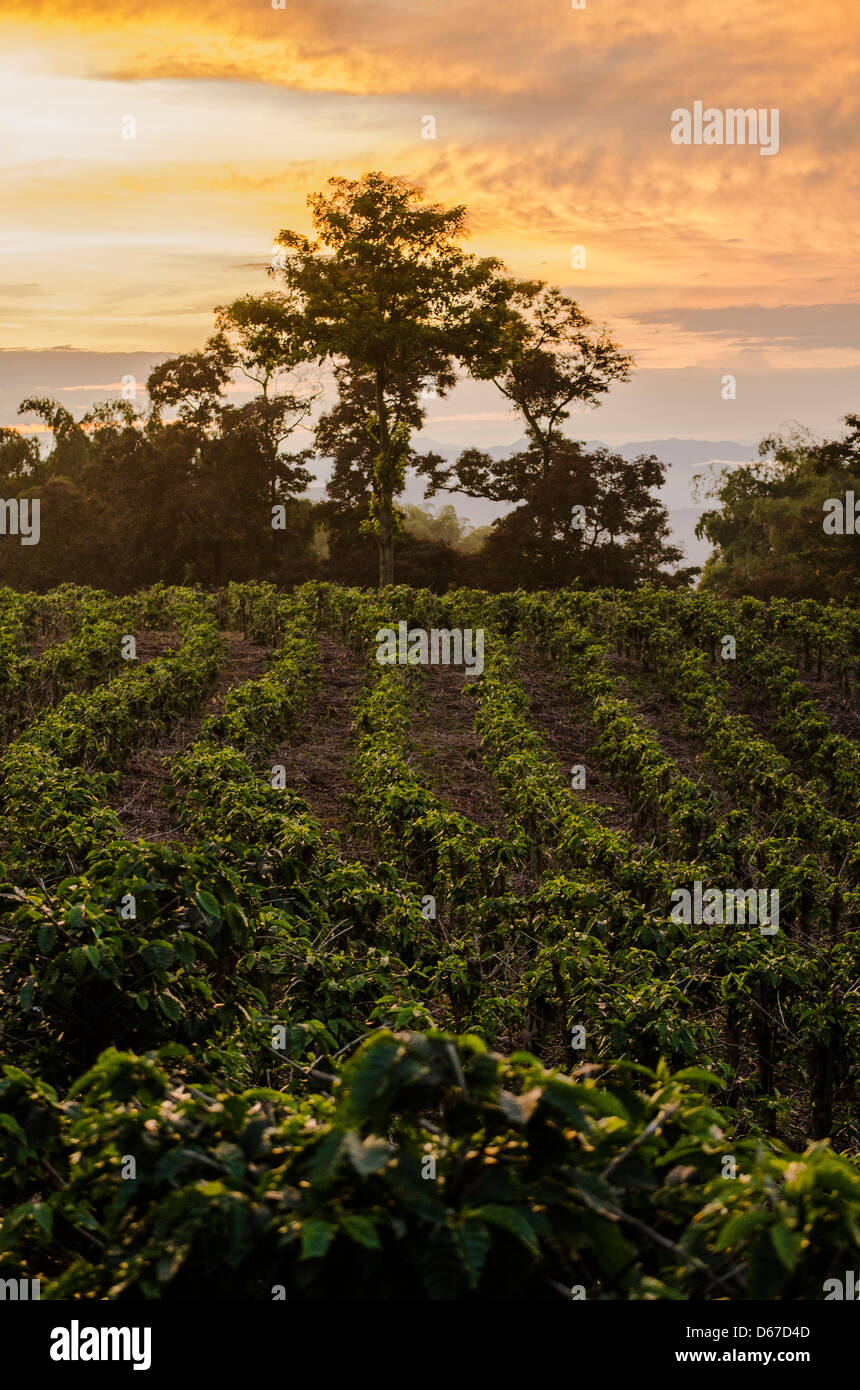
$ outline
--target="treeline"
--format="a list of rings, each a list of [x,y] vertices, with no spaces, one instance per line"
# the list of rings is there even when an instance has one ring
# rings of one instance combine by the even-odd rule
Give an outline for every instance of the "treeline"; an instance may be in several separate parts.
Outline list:
[[[78,419],[56,401],[33,397],[21,403],[21,413],[41,420],[53,443],[45,452],[34,436],[0,428],[0,498],[40,501],[39,544],[17,544],[9,507],[0,507],[0,583],[41,591],[68,580],[125,592],[160,581],[211,586],[256,578],[287,586],[316,578],[363,586],[395,579],[408,584],[440,591],[463,585],[488,589],[689,585],[699,573],[669,541],[668,514],[654,493],[665,480],[665,466],[653,455],[627,460],[603,448],[589,453],[563,433],[571,412],[593,406],[612,385],[629,379],[634,361],[570,298],[541,281],[517,281],[497,259],[464,252],[465,209],[425,203],[419,190],[378,172],[355,181],[331,179],[327,191],[309,198],[316,239],[289,230],[278,233],[271,272],[279,288],[219,307],[214,332],[202,350],[168,359],[153,369],[142,392],[132,383],[119,400],[102,403]],[[776,441],[774,463],[732,472],[702,527],[718,548],[705,580],[720,592],[856,593],[858,580],[857,546],[821,528],[819,491],[855,477],[856,429],[853,444],[825,446]],[[493,384],[522,423],[526,446],[505,460],[468,448],[453,463],[415,447],[430,402],[445,396],[463,373]],[[410,470],[424,481],[428,498],[445,491],[510,504],[511,510],[469,546],[410,515],[398,504]],[[314,461],[332,466],[324,501],[307,499]],[[334,403],[320,415],[315,408],[324,370],[337,387]]]
[[[426,204],[417,188],[376,172],[356,181],[336,179],[310,201],[316,240],[281,231],[272,271],[280,288],[217,309],[216,330],[202,350],[163,361],[149,376],[142,408],[131,398],[101,404],[78,420],[52,399],[27,399],[20,410],[41,420],[54,441],[49,451],[11,428],[0,431],[0,483],[3,499],[40,499],[40,543],[0,546],[0,579],[36,590],[69,580],[125,591],[156,582],[214,584],[254,578],[289,584],[316,577],[363,585],[394,579],[413,584],[442,590],[453,584],[554,586],[571,582],[630,585],[647,578],[667,581],[683,554],[669,544],[666,511],[650,493],[664,478],[656,457],[628,461],[604,451],[587,456],[561,432],[572,407],[592,404],[613,382],[628,379],[633,362],[572,300],[542,283],[517,281],[495,260],[464,252],[465,209]],[[425,421],[428,402],[446,395],[463,371],[494,384],[523,420],[527,447],[504,462],[470,449],[454,465],[416,450],[412,439]],[[406,528],[398,505],[408,468],[425,478],[429,496],[444,489],[515,504],[479,546],[460,547],[423,526]],[[326,499],[316,505],[305,497],[313,459],[334,461]],[[334,375],[337,400],[310,425],[323,369]],[[252,399],[235,405],[231,384],[244,380]]]
[[[181,416],[165,423],[154,406],[142,417],[125,402],[114,402],[76,420],[56,401],[26,401],[23,408],[39,414],[53,434],[53,447],[42,456],[35,438],[7,429],[0,436],[0,497],[40,500],[38,544],[20,544],[14,533],[0,537],[0,583],[41,592],[67,581],[125,593],[158,582],[219,586],[231,580],[268,580],[288,586],[316,578],[363,586],[377,583],[380,552],[372,521],[372,492],[358,485],[345,496],[335,457],[335,474],[325,500],[317,503],[297,495],[308,484],[310,451],[270,453],[263,424],[271,403],[256,400],[239,407],[213,397],[205,426]],[[626,460],[607,453],[587,455],[566,440],[555,452],[546,475],[527,483],[529,498],[493,526],[470,532],[449,504],[435,517],[431,508],[398,507],[395,546],[398,581],[439,591],[464,585],[491,589],[557,587],[577,579],[588,585],[631,586],[647,579],[676,582],[662,567],[679,561],[682,553],[666,543],[666,511],[648,490],[664,476],[657,459]],[[573,499],[588,498],[583,529],[571,525]],[[512,470],[527,471],[536,461],[524,454],[504,462]]]

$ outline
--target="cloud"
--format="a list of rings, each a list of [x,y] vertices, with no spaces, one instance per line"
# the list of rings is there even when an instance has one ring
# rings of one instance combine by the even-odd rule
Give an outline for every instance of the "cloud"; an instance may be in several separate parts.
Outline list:
[[[696,334],[733,340],[751,347],[780,344],[816,348],[843,348],[857,349],[860,344],[860,303],[822,303],[770,306],[750,304],[697,308],[683,306],[633,314],[636,321],[643,324],[668,325]]]
[[[46,47],[60,55],[73,51],[90,72],[137,79],[169,76],[251,78],[315,90],[377,92],[566,92],[572,103],[583,85],[590,103],[597,89],[609,104],[624,91],[695,87],[705,100],[749,100],[749,87],[795,93],[803,101],[812,90],[828,92],[834,125],[851,115],[850,80],[860,16],[840,0],[790,8],[773,0],[724,0],[716,10],[711,0],[681,0],[669,7],[604,0],[578,12],[556,0],[494,0],[493,6],[463,5],[461,0],[316,0],[312,6],[288,2],[279,10],[263,0],[148,0],[146,7],[118,5],[108,0],[4,0],[6,22],[21,34],[38,34]],[[846,78],[842,100],[833,101],[833,59]]]
[[[30,347],[71,338],[79,347],[126,349],[167,342],[174,351],[198,346],[211,328],[211,306],[263,288],[272,235],[281,227],[308,228],[307,196],[335,173],[355,176],[372,167],[403,174],[440,201],[467,203],[474,251],[501,255],[516,272],[561,283],[616,333],[647,367],[707,364],[731,354],[763,369],[806,352],[860,358],[855,307],[837,302],[854,296],[856,254],[851,229],[860,216],[860,172],[850,158],[860,124],[860,12],[837,0],[790,8],[779,0],[679,0],[671,6],[599,0],[576,12],[563,0],[495,0],[491,7],[451,0],[326,0],[274,10],[270,0],[148,0],[145,6],[118,5],[111,0],[2,0],[0,97],[6,141],[4,191],[6,273],[15,290],[0,291],[5,337]],[[715,105],[780,107],[781,152],[765,161],[750,148],[678,148],[669,141],[670,113],[696,100]],[[573,272],[569,251],[577,243],[587,247],[587,269]],[[421,117],[435,115],[437,139],[420,139]],[[121,119],[134,113],[137,139],[122,141]]]
[[[33,282],[29,283],[4,283],[0,282],[0,296],[6,296],[12,298],[30,298],[44,293],[37,283]]]

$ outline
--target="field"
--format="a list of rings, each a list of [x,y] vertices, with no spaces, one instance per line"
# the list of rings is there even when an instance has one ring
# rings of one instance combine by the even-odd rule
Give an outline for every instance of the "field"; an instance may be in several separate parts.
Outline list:
[[[394,587],[375,593],[313,583],[288,595],[266,585],[233,585],[214,593],[161,586],[123,598],[76,587],[1,595],[0,1054],[0,1276],[40,1278],[43,1298],[351,1298],[822,1299],[860,1256],[858,928],[860,924],[860,614],[844,606],[715,598],[660,589],[445,595]],[[481,659],[465,665],[381,661],[381,630],[404,625],[419,656],[421,632],[483,632]]]

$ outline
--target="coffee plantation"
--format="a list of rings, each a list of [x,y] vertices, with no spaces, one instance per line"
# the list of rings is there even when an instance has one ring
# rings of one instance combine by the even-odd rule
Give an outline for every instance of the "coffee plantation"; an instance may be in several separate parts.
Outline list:
[[[232,584],[215,592],[160,586],[123,597],[66,584],[43,595],[0,590],[0,692],[4,746],[0,768],[0,1279],[39,1281],[42,1299],[357,1299],[818,1300],[860,1260],[858,927],[860,923],[859,615],[847,605],[717,598],[668,589],[436,594],[397,586],[375,593],[314,582],[287,594],[267,584]],[[405,623],[424,631],[483,631],[482,669],[377,660],[378,632]],[[738,898],[766,892],[780,904],[775,932],[739,911],[687,922],[672,907],[695,883]],[[138,660],[123,660],[122,639],[134,633]]]

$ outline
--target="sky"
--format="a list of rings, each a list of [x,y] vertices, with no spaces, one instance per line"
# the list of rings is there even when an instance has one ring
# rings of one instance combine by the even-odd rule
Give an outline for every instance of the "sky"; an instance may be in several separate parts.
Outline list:
[[[569,432],[615,444],[667,435],[753,444],[791,419],[832,436],[847,412],[860,410],[860,315],[856,239],[860,213],[860,9],[854,0],[822,0],[802,7],[762,0],[574,0],[414,0],[50,0],[0,0],[0,424],[13,422],[23,395],[51,393],[74,411],[118,392],[124,374],[144,376],[153,362],[203,345],[217,304],[267,289],[273,237],[282,227],[311,230],[306,198],[333,175],[358,176],[371,168],[405,176],[435,201],[468,205],[471,251],[501,256],[513,272],[559,284],[633,352],[638,372]],[[510,443],[524,432],[492,386],[466,382],[430,407],[424,433],[450,447]],[[777,153],[749,144],[677,144],[673,113],[698,103],[717,111],[738,107],[780,112]],[[735,399],[725,399],[725,376],[735,376]],[[585,247],[585,266],[574,266],[573,246]]]

